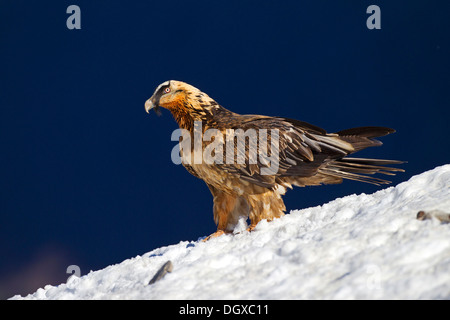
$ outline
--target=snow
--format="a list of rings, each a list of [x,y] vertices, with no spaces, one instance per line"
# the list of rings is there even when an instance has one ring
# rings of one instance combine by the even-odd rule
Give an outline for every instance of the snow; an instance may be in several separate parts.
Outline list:
[[[183,241],[177,244],[157,249],[81,277],[72,276],[67,283],[56,286],[48,285],[25,297],[15,296],[11,299],[450,299],[450,225],[434,218],[421,221],[415,218],[420,210],[450,213],[450,163],[413,177],[408,181],[369,195],[364,194],[347,196],[317,207],[291,211],[288,215],[271,222],[261,221],[253,232],[245,232],[245,222],[240,223],[234,235],[224,235],[206,242],[198,241]],[[173,271],[152,285],[147,284],[169,259],[173,265]]]

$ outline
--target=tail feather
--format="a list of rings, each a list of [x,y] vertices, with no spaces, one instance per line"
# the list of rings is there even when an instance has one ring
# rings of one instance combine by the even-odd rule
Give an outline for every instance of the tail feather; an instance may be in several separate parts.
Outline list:
[[[394,176],[397,172],[404,172],[404,169],[383,166],[385,165],[405,163],[404,161],[392,160],[376,159],[354,158],[346,157],[329,163],[324,167],[320,169],[320,172],[325,174],[339,177],[352,180],[374,184],[376,185],[387,184],[392,182],[387,180],[368,176],[366,175],[381,174]]]
[[[323,170],[321,170],[322,173],[333,176],[356,181],[368,183],[373,184],[379,186],[383,184],[388,184],[392,182],[390,181],[374,177],[371,177],[363,175],[342,171],[338,169],[331,168],[327,168]]]
[[[355,152],[362,150],[368,147],[381,146],[382,142],[373,138],[381,137],[389,134],[395,132],[395,130],[390,128],[382,127],[359,127],[357,128],[353,128],[340,131],[335,134],[338,134],[340,139],[351,144]]]
[[[395,132],[395,130],[390,128],[384,127],[374,127],[367,126],[365,127],[360,127],[343,130],[336,132],[339,136],[356,136],[370,138],[374,138],[384,136]]]
[[[373,165],[378,166],[383,165],[398,164],[402,164],[407,162],[405,161],[393,160],[381,159],[377,159],[359,158],[349,157],[345,157],[341,159],[338,161],[347,163],[353,165],[361,164],[362,165]],[[403,169],[399,169],[397,170],[401,170]],[[392,168],[395,169],[397,168]]]
[[[280,181],[297,186],[340,183],[344,179],[352,180],[379,185],[392,183],[391,181],[371,176],[375,174],[381,174],[392,176],[399,172],[404,172],[403,169],[388,166],[405,163],[402,161],[378,159],[359,158],[347,157],[351,154],[370,147],[381,146],[382,142],[376,139],[394,132],[394,129],[383,127],[360,127],[358,128],[352,128],[329,134],[318,130],[307,130],[304,135],[299,135],[302,137],[300,145],[304,147],[306,145],[310,151],[310,158],[307,158],[303,155],[297,158],[293,156],[289,149],[286,153],[292,161],[288,164],[297,163],[293,166],[287,166],[288,168],[280,177]]]

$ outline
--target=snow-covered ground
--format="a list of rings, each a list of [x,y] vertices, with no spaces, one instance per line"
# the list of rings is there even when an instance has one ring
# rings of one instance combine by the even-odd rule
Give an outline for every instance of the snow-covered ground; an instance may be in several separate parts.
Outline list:
[[[213,239],[205,243],[200,241],[191,242],[183,241],[178,244],[160,248],[101,270],[90,273],[80,278],[72,277],[66,283],[55,287],[49,285],[23,298],[30,299],[379,299],[450,299],[450,224],[434,219],[420,221],[416,219],[418,211],[439,210],[450,214],[450,163],[413,177],[408,181],[372,194],[351,195],[317,207],[291,211],[288,215],[269,223],[262,221],[251,234],[246,231]],[[148,284],[160,267],[169,260],[173,263],[173,271],[152,285]],[[16,295],[13,299],[23,299]],[[245,230],[243,223],[240,228]]]

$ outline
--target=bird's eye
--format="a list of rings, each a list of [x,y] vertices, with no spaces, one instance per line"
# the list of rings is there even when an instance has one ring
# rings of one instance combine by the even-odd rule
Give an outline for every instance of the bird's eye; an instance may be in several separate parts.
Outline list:
[[[171,90],[168,86],[164,91],[164,93],[168,93],[172,91]]]

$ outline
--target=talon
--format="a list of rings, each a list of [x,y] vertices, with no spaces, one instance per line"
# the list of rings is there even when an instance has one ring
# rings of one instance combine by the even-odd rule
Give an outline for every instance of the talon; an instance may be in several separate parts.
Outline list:
[[[204,239],[201,241],[204,242],[211,240],[210,239],[218,237],[225,234],[229,234],[231,232],[227,232],[223,230],[217,230],[217,231]]]

